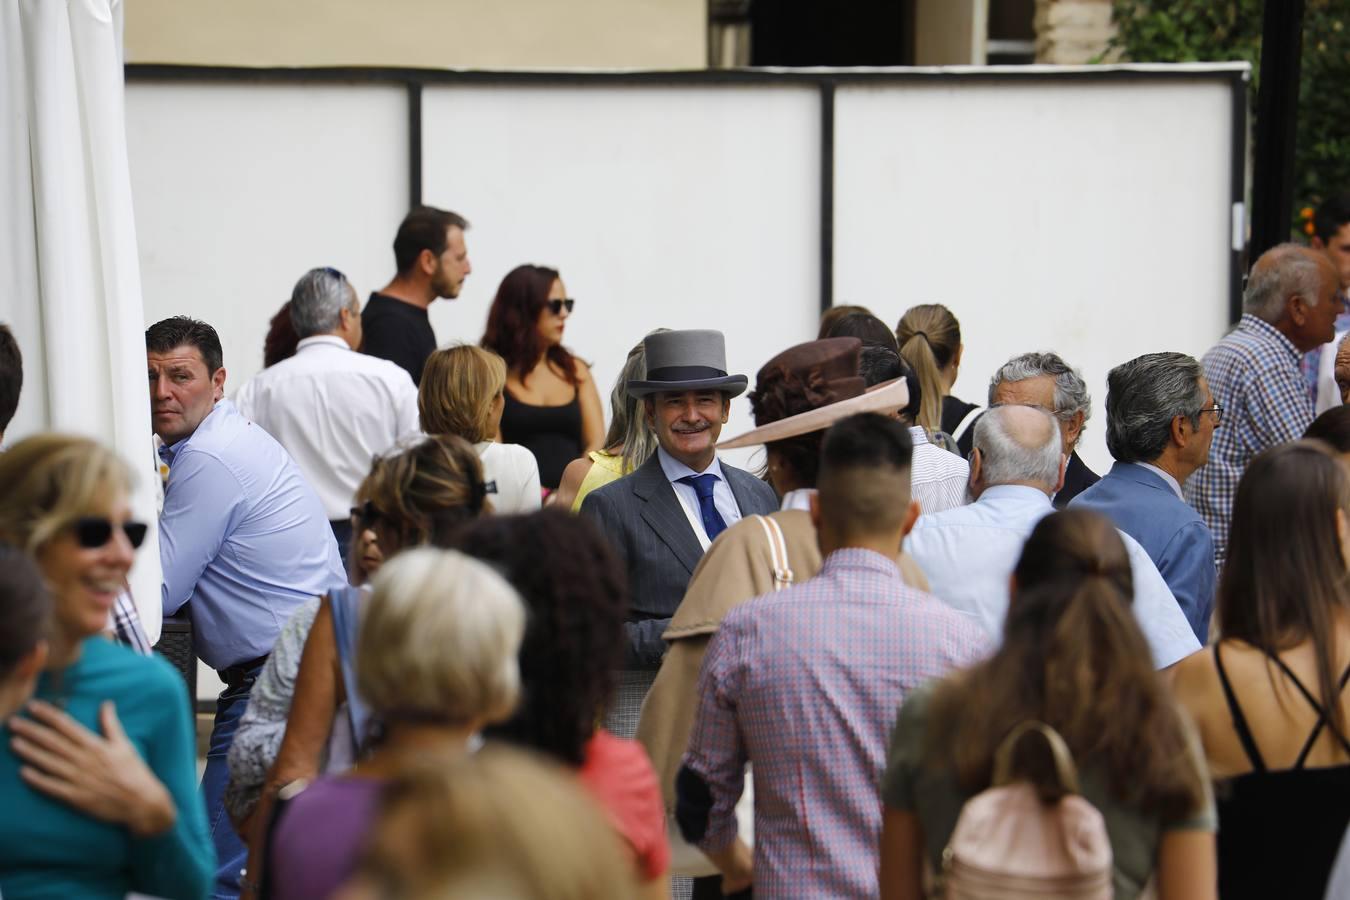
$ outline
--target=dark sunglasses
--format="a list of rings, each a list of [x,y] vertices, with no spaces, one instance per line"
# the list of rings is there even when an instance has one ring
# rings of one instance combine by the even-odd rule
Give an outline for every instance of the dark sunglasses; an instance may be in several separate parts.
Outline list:
[[[567,299],[552,299],[547,301],[546,305],[553,315],[560,315],[564,307],[569,314],[573,311],[575,303],[574,299],[569,298]]]
[[[382,518],[382,514],[376,508],[371,501],[366,501],[362,506],[350,508],[350,516],[354,523],[362,524],[363,527],[367,527],[377,522]]]
[[[112,539],[114,527],[120,527],[133,548],[139,548],[145,538],[148,526],[144,523],[128,521],[116,526],[108,518],[94,517],[83,517],[76,520],[71,527],[79,545],[86,549],[96,549],[104,546]]]

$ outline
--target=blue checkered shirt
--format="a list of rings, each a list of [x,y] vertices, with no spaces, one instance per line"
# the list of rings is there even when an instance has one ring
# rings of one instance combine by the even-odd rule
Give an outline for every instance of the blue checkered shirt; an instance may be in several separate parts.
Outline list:
[[[979,660],[991,647],[977,623],[930,596],[905,585],[895,562],[869,550],[845,549],[829,554],[816,578],[746,603],[728,613],[710,643],[699,679],[699,705],[684,765],[702,778],[713,796],[707,829],[697,845],[708,853],[726,849],[736,837],[734,806],[742,791],[746,762],[752,763],[755,794],[754,897],[869,898],[877,897],[881,811],[879,788],[889,733],[904,697],[918,685]]]
[[[1303,355],[1272,325],[1250,314],[1243,316],[1236,327],[1205,354],[1201,364],[1214,399],[1223,408],[1221,425],[1215,432],[1208,463],[1189,478],[1184,487],[1185,498],[1206,521],[1214,537],[1216,556],[1220,561],[1225,557],[1233,501],[1239,480],[1248,463],[1258,453],[1301,436],[1314,417],[1314,405],[1299,367]]]

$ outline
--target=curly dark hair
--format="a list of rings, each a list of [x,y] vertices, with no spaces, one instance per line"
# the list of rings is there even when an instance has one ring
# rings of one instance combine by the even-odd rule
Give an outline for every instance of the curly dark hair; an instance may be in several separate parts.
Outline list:
[[[623,628],[628,606],[627,579],[607,543],[590,521],[556,510],[546,510],[526,516],[495,516],[478,520],[460,536],[459,547],[464,552],[495,566],[512,583],[527,605],[529,618],[519,655],[522,701],[512,719],[487,729],[486,734],[544,751],[571,765],[580,766],[600,714],[614,689],[615,673],[623,662]]]
[[[534,265],[521,265],[512,270],[502,281],[488,313],[487,325],[479,346],[497,353],[506,362],[508,371],[517,374],[523,380],[545,355],[567,382],[577,386],[576,364],[572,354],[560,344],[545,348],[537,327],[540,315],[545,307],[551,286],[560,277],[558,270]]]

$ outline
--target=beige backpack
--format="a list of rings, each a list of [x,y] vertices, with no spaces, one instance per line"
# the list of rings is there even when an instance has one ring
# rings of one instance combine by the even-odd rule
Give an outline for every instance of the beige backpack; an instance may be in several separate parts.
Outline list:
[[[1054,729],[1040,722],[1023,722],[1002,742],[995,756],[993,786],[970,799],[963,808],[944,854],[939,896],[951,900],[1013,900],[1017,898],[1072,898],[1076,900],[1111,900],[1113,895],[1111,846],[1102,814],[1078,793],[1077,773],[1067,745]],[[1046,803],[1038,787],[1027,780],[1014,780],[1013,759],[1020,741],[1031,733],[1039,734],[1050,748],[1058,791],[1049,792],[1058,797]]]

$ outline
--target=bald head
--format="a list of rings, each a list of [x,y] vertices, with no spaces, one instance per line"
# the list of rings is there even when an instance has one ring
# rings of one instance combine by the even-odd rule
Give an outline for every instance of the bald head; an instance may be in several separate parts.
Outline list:
[[[1244,298],[1244,311],[1276,326],[1300,351],[1308,351],[1330,341],[1334,336],[1334,322],[1342,307],[1338,297],[1340,278],[1338,271],[1325,254],[1309,248],[1287,243],[1270,249],[1259,258],[1251,270]]]
[[[972,487],[977,494],[989,487],[1005,484],[1030,485],[1051,494],[1059,488],[1063,459],[1060,431],[1054,418],[1044,410],[1028,406],[1007,405],[992,408],[979,418],[975,426],[974,447],[978,456],[972,468]]]

